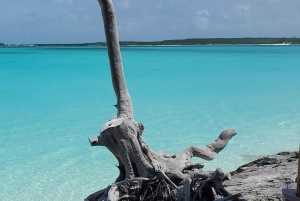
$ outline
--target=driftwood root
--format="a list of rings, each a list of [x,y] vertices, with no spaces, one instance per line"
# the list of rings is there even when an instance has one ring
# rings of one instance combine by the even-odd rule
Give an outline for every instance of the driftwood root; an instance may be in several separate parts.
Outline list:
[[[174,184],[166,175],[159,173],[150,178],[137,178],[125,180],[121,182],[117,182],[111,185],[104,189],[92,194],[86,198],[86,201],[117,201],[121,200],[128,201],[154,201],[158,200],[173,201],[211,201],[215,200],[220,201],[233,200],[237,200],[242,194],[231,194],[225,190],[222,184],[226,176],[219,167],[215,172],[211,173],[209,177],[205,179],[196,177],[187,179],[179,183]]]
[[[186,201],[195,200],[208,201],[218,199],[228,200],[239,195],[232,195],[226,191],[221,183],[226,179],[226,175],[219,169],[211,174],[202,170],[202,164],[189,164],[191,157],[198,157],[206,160],[210,160],[214,159],[236,133],[234,129],[228,129],[223,131],[215,141],[203,147],[190,146],[177,155],[153,151],[142,138],[142,133],[145,127],[140,123],[134,120],[132,101],[126,86],[120,50],[117,23],[114,11],[112,0],[98,0],[101,8],[104,24],[111,75],[113,87],[117,98],[117,116],[112,118],[102,126],[99,137],[89,138],[91,146],[104,146],[112,152],[118,161],[118,166],[120,173],[115,182],[106,188],[88,196],[86,200],[93,201],[113,201],[126,200],[137,201],[143,200],[147,201],[162,200]]]

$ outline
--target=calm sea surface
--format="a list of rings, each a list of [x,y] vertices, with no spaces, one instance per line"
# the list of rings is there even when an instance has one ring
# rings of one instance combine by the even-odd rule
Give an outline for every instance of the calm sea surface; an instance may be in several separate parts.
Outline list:
[[[177,153],[191,145],[204,146],[216,139],[222,130],[228,128],[235,128],[238,133],[215,159],[209,162],[198,159],[192,160],[204,164],[209,171],[221,166],[224,171],[231,171],[243,164],[262,156],[283,151],[298,150],[300,135],[300,46],[196,46],[174,47],[122,47],[122,54],[126,80],[133,102],[135,119],[143,123],[146,129],[143,135],[146,142],[155,150],[163,150],[167,153]],[[114,107],[116,100],[112,87],[106,48],[102,47],[33,47],[29,48],[0,48],[0,200],[18,200],[22,201],[49,200],[82,200],[88,195],[111,184],[118,175],[116,158],[104,147],[90,147],[87,138],[99,135],[101,125],[117,113]]]

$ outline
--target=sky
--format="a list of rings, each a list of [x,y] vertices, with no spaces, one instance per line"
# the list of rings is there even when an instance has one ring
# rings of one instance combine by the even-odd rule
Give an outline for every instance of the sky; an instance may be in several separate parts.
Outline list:
[[[300,0],[113,0],[118,23],[119,37],[121,41],[158,41],[172,39],[201,38],[223,38],[246,37],[300,37]],[[100,7],[97,0],[0,0],[0,43],[11,44],[65,43],[75,43],[104,42],[105,40],[103,25]]]

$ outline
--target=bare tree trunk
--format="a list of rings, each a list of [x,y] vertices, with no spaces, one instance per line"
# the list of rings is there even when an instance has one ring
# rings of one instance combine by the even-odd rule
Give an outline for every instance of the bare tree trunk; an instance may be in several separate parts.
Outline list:
[[[111,151],[118,160],[120,173],[114,184],[102,190],[88,196],[87,200],[91,201],[128,199],[129,200],[156,200],[160,199],[171,200],[182,200],[189,201],[192,195],[201,200],[210,200],[215,198],[214,191],[219,195],[226,197],[232,197],[223,187],[222,182],[227,176],[218,168],[213,174],[200,170],[203,166],[199,164],[189,164],[190,159],[195,156],[207,160],[212,160],[226,146],[229,141],[236,133],[234,129],[230,129],[223,131],[215,141],[202,148],[193,146],[187,148],[178,155],[174,154],[165,154],[162,152],[156,152],[151,149],[142,138],[142,134],[144,127],[141,123],[134,121],[133,112],[133,108],[130,96],[125,83],[116,22],[112,0],[98,0],[101,7],[103,16],[112,81],[117,99],[117,104],[118,114],[102,126],[99,137],[88,138],[92,146],[105,146]]]
[[[131,99],[129,93],[127,89],[123,71],[122,59],[121,57],[119,41],[118,34],[116,17],[115,17],[113,5],[111,0],[105,1],[107,0],[98,0],[99,3],[102,9],[102,13],[104,24],[106,39],[109,59],[110,63],[110,67],[113,85],[117,99],[118,117],[126,117],[133,120],[133,109]]]

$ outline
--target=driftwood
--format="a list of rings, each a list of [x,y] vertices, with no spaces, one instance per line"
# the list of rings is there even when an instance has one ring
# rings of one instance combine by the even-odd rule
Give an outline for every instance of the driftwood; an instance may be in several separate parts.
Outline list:
[[[189,162],[192,157],[198,157],[207,160],[212,160],[226,146],[229,141],[237,132],[233,129],[228,129],[223,131],[215,141],[201,148],[193,146],[186,148],[179,154],[166,154],[162,152],[155,152],[149,147],[143,139],[142,135],[144,128],[143,124],[134,120],[132,102],[126,86],[123,70],[117,29],[117,25],[112,0],[98,0],[101,7],[106,37],[112,81],[117,100],[116,107],[118,111],[117,116],[112,118],[102,126],[99,137],[88,138],[92,146],[106,146],[114,155],[118,161],[119,175],[114,183],[106,188],[88,196],[85,200],[94,201],[137,200],[214,200],[219,197],[222,200],[230,200],[240,195],[232,195],[225,190],[221,183],[228,177],[219,169],[212,173],[206,172],[202,170],[203,166],[199,164],[190,164]]]

